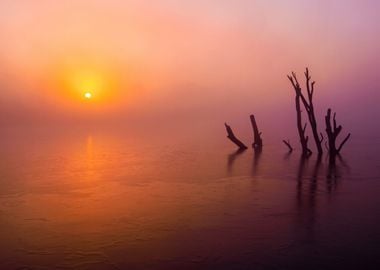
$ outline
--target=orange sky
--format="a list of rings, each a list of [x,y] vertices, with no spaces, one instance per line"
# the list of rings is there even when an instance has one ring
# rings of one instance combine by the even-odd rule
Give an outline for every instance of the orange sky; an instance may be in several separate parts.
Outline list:
[[[357,105],[358,98],[362,98],[361,105],[367,111],[374,103],[373,94],[378,101],[376,68],[380,60],[378,55],[380,22],[377,12],[380,4],[375,0],[359,1],[348,0],[326,1],[276,0],[243,1],[177,1],[171,0],[151,1],[89,0],[46,1],[4,0],[0,4],[0,77],[2,122],[10,122],[24,119],[28,121],[94,118],[136,117],[150,115],[164,115],[173,119],[184,117],[240,117],[254,110],[268,115],[277,113],[278,108],[286,107],[292,104],[292,93],[285,75],[293,69],[301,73],[306,64],[310,67],[318,84],[318,97],[322,103],[321,110],[333,104],[344,111],[345,106]],[[83,99],[84,91],[93,91],[94,98],[90,101]]]

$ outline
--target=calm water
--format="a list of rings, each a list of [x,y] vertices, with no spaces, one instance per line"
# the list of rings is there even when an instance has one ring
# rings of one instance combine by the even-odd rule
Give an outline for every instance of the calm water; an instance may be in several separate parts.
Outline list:
[[[1,134],[0,177],[0,269],[226,269],[376,269],[380,261],[380,139],[353,139],[335,167],[328,166],[326,158],[318,162],[315,156],[301,161],[298,151],[288,156],[280,140],[266,146],[260,155],[250,150],[238,154],[222,134],[211,134],[210,138],[192,138],[190,134],[174,141],[166,136],[137,136],[126,133],[91,131],[3,130]]]

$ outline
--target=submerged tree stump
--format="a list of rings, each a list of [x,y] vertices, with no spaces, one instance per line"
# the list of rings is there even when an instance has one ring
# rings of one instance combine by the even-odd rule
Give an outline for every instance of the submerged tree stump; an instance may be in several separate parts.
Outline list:
[[[303,124],[302,122],[302,118],[301,101],[302,95],[301,88],[297,79],[296,75],[293,71],[291,76],[289,75],[287,76],[291,83],[295,91],[295,104],[296,110],[297,124],[297,128],[302,149],[302,155],[303,157],[307,157],[311,155],[312,153],[308,146],[308,136],[306,135],[306,131],[307,123]]]
[[[293,152],[293,147],[291,145],[289,140],[283,140],[283,143],[288,147],[289,153]]]
[[[302,92],[301,95],[302,101],[307,112],[309,121],[311,128],[313,136],[317,149],[319,156],[323,153],[322,143],[324,139],[323,134],[318,132],[317,123],[314,107],[313,101],[314,89],[315,81],[311,81],[311,77],[308,68],[306,68],[305,75],[306,81],[307,99],[303,96]]]
[[[261,131],[260,133],[254,115],[250,115],[250,118],[253,130],[254,136],[254,141],[252,145],[253,148],[256,149],[261,149],[263,145],[263,141],[261,137],[261,133],[262,135]]]
[[[231,140],[235,145],[237,145],[240,150],[246,150],[248,147],[237,138],[234,134],[231,127],[226,123],[225,122],[225,126],[227,133],[227,138]]]
[[[336,140],[338,136],[342,130],[342,126],[340,125],[338,126],[336,122],[336,113],[334,113],[333,118],[333,122],[331,125],[331,109],[329,108],[325,117],[326,128],[326,132],[328,137],[328,145],[330,157],[330,163],[335,162],[335,158],[340,152],[342,148],[348,140],[350,138],[351,134],[349,133],[344,139],[341,143],[337,149],[336,144]]]

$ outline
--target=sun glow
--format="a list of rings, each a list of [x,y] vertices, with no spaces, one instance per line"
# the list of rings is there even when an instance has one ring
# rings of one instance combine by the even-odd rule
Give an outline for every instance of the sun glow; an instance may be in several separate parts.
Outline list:
[[[84,97],[87,99],[91,99],[92,97],[92,93],[90,92],[85,92]]]
[[[77,62],[71,63],[66,65],[58,66],[55,72],[57,74],[51,84],[51,88],[56,88],[60,97],[57,97],[65,107],[67,109],[101,110],[106,109],[116,108],[121,100],[120,95],[120,82],[118,69],[108,64],[95,64],[91,63],[87,64],[82,64],[78,59]]]
[[[115,91],[113,86],[112,76],[98,69],[94,68],[72,68],[64,72],[62,76],[64,83],[62,87],[63,91],[68,98],[68,100],[75,101],[85,100],[94,102],[99,105],[99,103],[106,102],[111,94]]]

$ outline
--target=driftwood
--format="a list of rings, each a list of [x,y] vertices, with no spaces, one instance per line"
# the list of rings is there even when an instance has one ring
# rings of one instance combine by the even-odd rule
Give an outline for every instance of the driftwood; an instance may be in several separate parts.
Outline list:
[[[297,120],[297,127],[299,135],[301,145],[302,149],[302,155],[305,157],[309,156],[313,153],[312,152],[308,147],[308,137],[305,133],[307,125],[308,124],[303,125],[302,121],[301,100],[302,97],[301,88],[299,84],[296,76],[294,72],[293,71],[292,76],[288,75],[288,78],[292,84],[295,91],[295,101]]]
[[[289,151],[289,153],[293,151],[293,147],[291,145],[289,140],[285,141],[287,140],[283,140],[283,143],[288,147]]]
[[[317,122],[315,115],[313,100],[314,90],[315,81],[311,81],[311,76],[307,67],[305,73],[306,83],[306,87],[307,97],[306,99],[304,95],[297,79],[296,74],[292,71],[292,76],[288,76],[288,77],[292,84],[296,92],[296,95],[298,95],[302,102],[307,113],[312,132],[317,149],[319,155],[323,154],[322,143],[324,139],[322,133],[318,133]]]
[[[336,157],[340,152],[345,143],[347,142],[351,135],[350,133],[348,134],[340,144],[338,148],[336,146],[336,140],[338,136],[342,130],[342,126],[341,125],[337,126],[336,119],[336,113],[334,113],[333,118],[333,124],[331,124],[331,109],[329,108],[325,117],[326,128],[326,132],[328,137],[328,145],[330,157],[330,162],[334,162]]]
[[[262,133],[260,132],[259,131],[254,115],[250,115],[250,118],[253,130],[254,136],[254,141],[252,145],[253,148],[256,149],[261,149],[263,145],[263,142],[261,136]]]
[[[231,127],[225,123],[225,127],[227,132],[227,138],[229,138],[232,142],[238,146],[240,150],[244,150],[247,149],[247,146],[238,139],[234,134]]]

